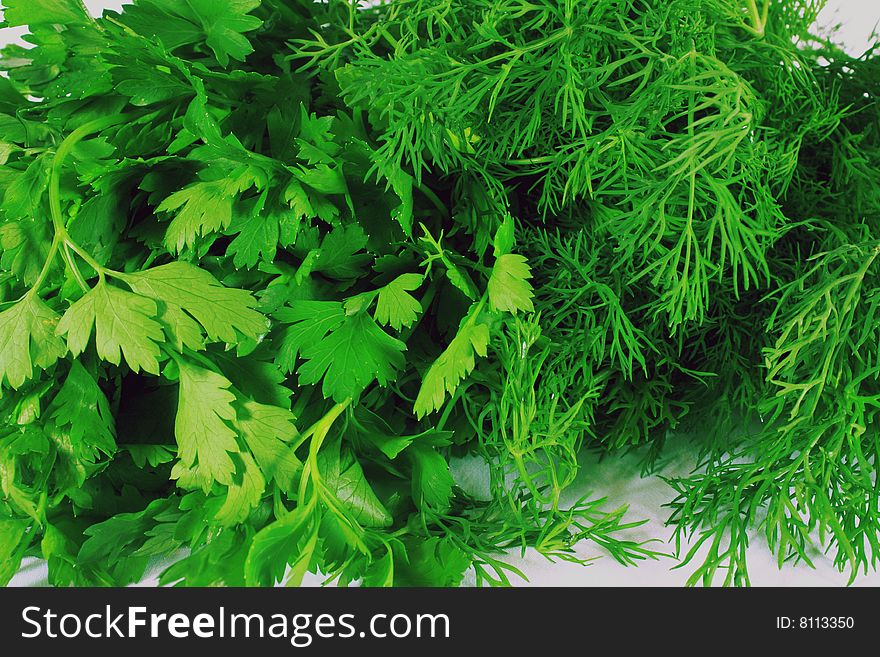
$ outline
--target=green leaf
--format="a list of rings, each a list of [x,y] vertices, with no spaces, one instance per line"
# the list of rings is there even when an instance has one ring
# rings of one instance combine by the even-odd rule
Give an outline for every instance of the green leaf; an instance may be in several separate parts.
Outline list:
[[[10,271],[25,285],[32,285],[37,279],[48,256],[51,243],[51,237],[49,226],[44,222],[25,220],[9,222],[0,226],[0,267],[5,270]]]
[[[25,550],[32,539],[29,530],[32,521],[0,517],[0,586],[6,586],[18,570]]]
[[[324,237],[317,252],[318,257],[311,267],[312,272],[321,273],[338,280],[345,280],[357,278],[362,272],[371,259],[371,255],[361,252],[366,246],[368,239],[360,225],[352,224],[341,227],[336,227]]]
[[[26,221],[13,221],[0,226],[0,267],[11,272],[25,285],[33,285],[43,268],[43,264],[48,256],[52,240],[49,228],[44,222]]]
[[[461,381],[475,368],[475,356],[486,357],[489,340],[489,326],[476,320],[474,315],[478,310],[479,304],[474,304],[455,337],[443,353],[432,363],[424,377],[414,407],[415,414],[420,418],[429,413],[440,409],[447,394],[453,394]]]
[[[244,61],[245,57],[253,51],[253,47],[243,34],[261,27],[262,21],[248,13],[260,6],[260,0],[187,0],[183,3],[176,0],[136,0],[134,7],[129,7],[123,15],[125,23],[144,36],[159,38],[170,51],[183,46],[203,42],[208,45],[221,65],[226,66],[231,58],[238,61]]]
[[[290,404],[291,389],[285,386],[286,378],[283,373],[275,363],[262,360],[260,354],[239,355],[229,352],[215,353],[211,356],[224,375],[230,380],[238,391],[240,397],[245,397],[257,402],[278,407],[289,408]],[[264,356],[271,355],[271,351]]]
[[[532,312],[534,308],[532,300],[533,294],[532,287],[528,281],[531,277],[531,270],[524,257],[517,254],[505,254],[498,257],[493,267],[488,284],[488,290],[490,306],[494,310],[515,314],[519,311]]]
[[[120,446],[123,450],[129,453],[134,463],[138,467],[143,469],[148,465],[153,468],[155,468],[163,464],[172,462],[176,457],[175,453],[170,447],[163,445],[135,444],[129,444]]]
[[[94,326],[96,351],[99,357],[118,366],[121,353],[129,367],[136,372],[143,370],[156,375],[159,371],[158,358],[160,351],[158,343],[165,341],[161,325],[155,320],[158,310],[154,300],[112,286],[102,279],[97,285],[69,308],[58,323],[58,335],[66,335],[69,349],[74,356],[81,354],[87,346]]]
[[[239,452],[235,431],[229,426],[236,418],[234,407],[235,396],[229,390],[231,384],[225,377],[182,360],[178,362],[180,381],[178,408],[175,420],[175,435],[177,439],[179,461],[174,467],[170,476],[186,489],[200,488],[207,494],[215,482],[228,486],[232,484],[235,466],[230,455]]]
[[[471,564],[471,558],[449,538],[432,537],[428,539],[413,537],[404,542],[403,555],[396,551],[394,586],[417,587],[456,587],[461,584],[464,574]]]
[[[34,367],[45,369],[52,365],[67,352],[64,342],[55,334],[59,320],[58,315],[53,311],[35,295],[29,293],[20,301],[0,314],[0,385],[6,383],[13,388],[17,388],[33,376]]]
[[[302,350],[305,346],[318,343],[332,330],[336,329],[345,319],[340,303],[306,300],[298,300],[294,307],[285,307],[276,312],[275,317],[280,323],[287,324],[280,338],[281,343],[276,354],[276,362],[283,372],[292,373],[296,370],[296,364]]]
[[[48,409],[50,417],[55,421],[56,425],[65,427],[78,457],[88,461],[94,461],[100,452],[110,456],[116,451],[114,419],[107,399],[97,382],[78,361],[73,361],[64,383]]]
[[[130,99],[132,105],[140,107],[165,102],[185,96],[191,96],[194,92],[192,87],[182,82],[179,78],[158,66],[149,66],[139,61],[134,65],[122,69],[118,67],[113,69],[114,80],[124,76],[116,85],[116,90]]]
[[[216,521],[225,526],[232,526],[244,522],[250,514],[259,504],[265,489],[265,480],[259,468],[250,454],[242,453],[235,456],[239,462],[234,479],[229,486],[224,504],[215,516]]]
[[[16,171],[12,172],[11,180],[7,181],[3,193],[2,209],[5,215],[11,219],[16,220],[28,219],[37,220],[41,214],[49,177],[49,159],[45,156],[33,158],[24,171]]]
[[[515,228],[513,219],[510,214],[506,214],[504,219],[495,234],[493,242],[494,252],[494,256],[498,258],[511,252],[515,243]]]
[[[326,486],[360,525],[367,527],[385,527],[390,525],[393,520],[390,514],[375,494],[365,477],[359,461],[349,449],[341,447],[340,441],[336,440],[326,446],[318,453],[318,466],[321,478]]]
[[[198,237],[212,234],[229,227],[233,217],[233,207],[236,196],[241,190],[226,180],[197,182],[170,195],[156,208],[157,212],[178,212],[166,230],[165,244],[171,252],[181,252],[185,247],[192,248]]]
[[[394,567],[393,552],[388,548],[383,555],[383,556],[371,563],[361,582],[361,586],[369,588],[374,587],[392,587],[394,579]]]
[[[282,580],[288,563],[299,565],[299,570],[303,571],[309,567],[315,548],[317,537],[317,526],[313,526],[311,509],[306,507],[297,507],[285,516],[264,527],[254,536],[244,566],[245,581],[250,586],[270,586]]]
[[[302,168],[292,169],[293,175],[302,183],[323,194],[348,194],[348,188],[340,168],[332,168],[325,164],[317,164],[310,168]]]
[[[448,509],[452,498],[454,482],[449,470],[449,465],[445,457],[437,451],[434,447],[416,442],[407,449],[407,453],[411,459],[413,467],[412,484],[412,494],[417,506],[421,509],[441,513]]]
[[[301,149],[300,156],[306,158],[308,154],[313,154],[317,161],[332,163],[339,150],[339,145],[334,142],[334,136],[332,130],[334,117],[330,116],[318,117],[314,112],[309,113],[305,105],[300,103],[300,135],[297,139],[300,148],[309,147],[304,154]]]
[[[394,192],[400,200],[400,205],[393,209],[392,214],[393,218],[399,223],[404,232],[408,237],[412,237],[412,231],[414,216],[414,202],[413,193],[414,181],[411,175],[397,167],[392,174],[388,176],[388,181]]]
[[[302,464],[289,444],[298,436],[292,413],[286,409],[250,401],[246,401],[238,412],[235,424],[253,455],[266,480],[274,481],[280,489],[290,494],[294,492]]]
[[[408,293],[419,288],[425,278],[419,274],[408,273],[401,275],[385,286],[379,289],[374,317],[380,324],[389,325],[396,330],[413,325],[422,309],[420,302]]]
[[[27,25],[51,24],[62,25],[88,23],[91,19],[81,0],[3,0],[3,22],[6,27],[11,27]]]
[[[209,340],[236,344],[239,340],[239,334],[251,340],[259,340],[267,331],[267,320],[254,309],[257,303],[251,293],[244,290],[224,287],[207,271],[185,262],[174,262],[140,272],[125,275],[124,280],[138,294],[163,302],[170,308],[172,313],[182,310],[192,317],[202,326]]]
[[[244,267],[252,268],[259,262],[272,262],[275,257],[279,239],[279,224],[278,217],[272,213],[266,215],[248,216],[240,223],[238,234],[229,245],[228,252],[233,255],[233,263],[238,268]],[[237,225],[233,224],[232,229],[236,229]]]
[[[304,361],[297,369],[300,385],[316,384],[323,379],[322,389],[324,396],[338,402],[357,397],[373,380],[384,386],[395,377],[397,372],[404,364],[403,352],[406,348],[405,344],[385,333],[368,314],[362,312],[351,316],[346,315],[342,304],[337,302],[292,302],[289,311],[281,316],[298,328],[297,332],[285,334],[285,353],[301,354]],[[323,312],[316,316],[313,312],[317,303]]]

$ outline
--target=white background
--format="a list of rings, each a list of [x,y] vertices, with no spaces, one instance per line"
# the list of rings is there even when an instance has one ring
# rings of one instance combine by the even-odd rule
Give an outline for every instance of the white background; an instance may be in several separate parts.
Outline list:
[[[551,563],[532,550],[521,556],[513,556],[508,560],[523,570],[533,584],[563,586],[676,586],[684,584],[689,574],[688,568],[673,570],[675,563],[671,558],[645,562],[637,568],[621,566],[586,542],[577,550],[580,557],[599,557],[587,567],[563,562]],[[575,497],[588,492],[600,497],[608,497],[610,505],[630,504],[631,518],[647,519],[649,523],[632,533],[633,537],[669,537],[671,531],[662,524],[668,513],[662,506],[670,501],[670,488],[656,477],[644,479],[639,476],[638,464],[632,459],[614,459],[601,463],[587,462],[573,491]],[[846,584],[847,577],[837,572],[826,557],[820,554],[813,555],[814,568],[786,565],[780,570],[761,538],[756,536],[749,549],[751,582],[758,586],[838,586]],[[880,21],[880,0],[829,0],[820,20],[825,30],[838,25],[836,40],[845,45],[850,54],[861,55],[873,41],[872,34]],[[28,560],[12,585],[45,584],[45,566],[36,560]],[[455,468],[458,483],[479,487],[482,473],[478,463],[461,463]],[[86,0],[85,4],[96,16],[104,8],[117,9],[124,4],[122,0]],[[0,29],[0,45],[19,39],[26,28]],[[854,585],[880,586],[880,574],[861,575]],[[665,474],[686,474],[688,467],[682,457]],[[143,584],[152,585],[161,566],[157,564]],[[673,546],[657,542],[654,549],[670,552]],[[321,581],[313,576],[306,582],[313,585]]]

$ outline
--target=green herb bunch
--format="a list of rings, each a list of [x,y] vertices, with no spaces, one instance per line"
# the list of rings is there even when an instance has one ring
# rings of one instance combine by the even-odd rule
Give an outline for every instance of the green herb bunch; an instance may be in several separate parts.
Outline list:
[[[331,26],[349,27],[362,19],[350,4],[286,0],[136,0],[122,12],[92,19],[78,0],[4,0],[6,25],[29,25],[29,49],[11,45],[3,51],[0,85],[0,415],[0,581],[8,581],[25,555],[47,559],[50,583],[60,585],[126,584],[141,579],[151,559],[170,560],[161,583],[249,585],[298,584],[308,571],[367,585],[456,585],[471,566],[480,582],[507,583],[510,570],[498,557],[509,546],[536,545],[544,554],[569,556],[579,538],[593,538],[624,562],[652,554],[624,537],[623,510],[605,511],[597,501],[543,509],[541,490],[515,485],[516,507],[505,497],[464,492],[455,485],[448,462],[454,453],[492,456],[497,446],[483,447],[459,411],[466,395],[462,382],[490,351],[504,350],[510,386],[531,384],[517,346],[520,332],[536,337],[529,267],[515,249],[514,219],[509,216],[475,235],[459,230],[442,188],[432,189],[406,163],[383,153],[363,112],[345,106],[333,72],[305,65],[289,44]],[[528,431],[515,398],[507,395],[505,416],[493,418],[497,431]],[[561,436],[575,415],[568,411],[548,425]]]
[[[831,552],[835,564],[854,575],[880,557],[877,414],[878,410],[878,257],[880,253],[878,60],[869,53],[857,60],[809,34],[822,2],[770,0],[427,1],[400,0],[364,15],[354,29],[331,27],[295,44],[299,56],[334,70],[349,106],[366,111],[380,136],[375,170],[401,166],[449,197],[454,219],[481,250],[497,227],[515,215],[519,247],[532,271],[536,328],[497,349],[494,362],[471,378],[461,410],[507,474],[519,472],[542,505],[554,505],[576,467],[575,455],[585,445],[611,452],[640,446],[650,470],[672,432],[690,432],[699,466],[691,477],[670,479],[676,495],[671,517],[682,562],[698,564],[690,581],[710,583],[720,568],[725,584],[748,584],[746,549],[751,534],[760,530],[782,562],[809,561],[814,545]],[[528,360],[525,377],[514,364],[519,349]],[[520,468],[525,453],[532,467]]]
[[[744,548],[759,529],[783,561],[808,559],[816,542],[853,574],[879,556],[876,426],[871,423],[878,404],[877,257],[879,253],[878,59],[850,57],[809,34],[820,0],[399,0],[365,7],[343,0],[135,0],[121,12],[91,19],[78,0],[3,0],[6,25],[29,25],[32,48],[7,47],[0,63],[0,245],[0,580],[8,582],[24,556],[43,556],[53,585],[124,584],[140,580],[152,558],[172,561],[159,580],[190,585],[299,583],[307,571],[366,585],[457,585],[471,567],[478,583],[506,584],[517,570],[503,561],[504,550],[533,546],[548,557],[577,560],[576,543],[591,539],[624,564],[656,556],[649,546],[632,540],[624,510],[569,495],[583,450],[641,450],[650,471],[674,432],[691,431],[699,466],[690,477],[671,479],[672,517],[683,563],[697,563],[693,582],[749,583]],[[458,456],[480,462],[488,473],[488,490],[464,489],[449,466]]]

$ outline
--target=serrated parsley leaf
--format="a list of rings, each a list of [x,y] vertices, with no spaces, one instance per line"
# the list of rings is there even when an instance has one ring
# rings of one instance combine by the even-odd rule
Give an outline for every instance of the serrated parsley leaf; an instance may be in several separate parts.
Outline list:
[[[301,542],[303,530],[308,528],[308,520],[312,517],[309,508],[299,506],[289,513],[261,529],[255,536],[247,555],[244,567],[245,582],[250,586],[269,586],[282,580],[288,563],[293,561],[294,565],[303,558],[310,559],[317,539],[317,532],[313,530],[310,535],[304,542],[302,553],[294,548]]]
[[[27,294],[23,299],[13,306],[0,313],[0,387],[5,383],[16,389],[33,376],[33,368],[47,369],[67,352],[64,342],[55,334],[59,319],[58,315],[36,296]]]
[[[125,275],[123,280],[137,293],[171,306],[175,306],[194,318],[204,330],[209,340],[236,343],[239,339],[239,334],[256,341],[267,331],[267,320],[254,309],[257,303],[252,294],[244,290],[224,287],[209,272],[185,262],[174,262],[143,271]],[[178,324],[184,320],[178,319]]]
[[[158,343],[165,341],[161,325],[154,319],[157,313],[155,300],[119,289],[101,279],[96,286],[68,308],[58,324],[58,335],[66,335],[69,350],[76,357],[86,349],[94,326],[96,351],[99,357],[116,365],[120,365],[120,353],[131,369],[136,372],[143,370],[156,375],[159,371],[158,358],[160,354]]]
[[[19,519],[0,517],[0,586],[6,586],[19,568],[25,549],[31,540],[28,531],[32,521]]]
[[[449,465],[445,457],[432,446],[418,443],[413,443],[406,452],[410,457],[413,466],[412,487],[413,499],[420,508],[436,512],[442,512],[448,509],[452,498],[454,482],[449,470]]]
[[[174,460],[175,455],[171,448],[164,445],[152,444],[128,444],[121,447],[128,452],[133,462],[140,468],[144,468],[147,464],[154,468],[162,464],[169,463]]]
[[[388,284],[379,289],[374,317],[380,324],[389,325],[396,330],[413,325],[422,309],[421,304],[409,292],[418,289],[425,278],[420,274],[408,273],[399,276]]]
[[[2,211],[8,217],[15,219],[28,218],[32,220],[39,216],[43,195],[48,184],[50,162],[46,156],[38,156],[32,160],[24,171],[10,170],[6,172],[11,178],[6,182],[2,197]]]
[[[230,455],[239,451],[235,433],[230,424],[236,417],[234,406],[235,396],[229,389],[231,384],[226,378],[216,373],[181,360],[178,364],[180,375],[179,401],[175,422],[175,435],[177,439],[179,462],[174,466],[171,476],[187,489],[200,488],[207,494],[215,482],[228,486],[232,483],[235,466]]]
[[[158,37],[169,50],[204,41],[211,49],[220,65],[226,66],[231,58],[241,62],[254,49],[243,34],[261,27],[262,21],[248,13],[260,5],[260,0],[187,0],[183,2],[176,0],[135,0],[134,6],[127,9],[124,15],[127,24],[143,36]]]
[[[337,327],[344,319],[344,314],[341,310],[340,304],[313,300],[301,300],[296,302],[295,307],[284,307],[275,313],[275,318],[283,324],[287,324],[280,336],[280,342],[276,354],[276,363],[282,371],[289,374],[296,370],[296,364],[302,349],[307,345],[317,343],[329,332]]]
[[[479,309],[479,304],[475,304],[463,322],[455,337],[446,349],[432,364],[425,375],[414,406],[414,410],[418,418],[441,408],[447,393],[452,394],[463,379],[475,368],[475,356],[486,357],[489,340],[489,326],[477,321],[475,316]]]
[[[73,361],[64,383],[49,407],[50,416],[58,427],[65,427],[73,447],[79,457],[93,462],[99,452],[109,455],[116,452],[114,419],[106,397],[95,380],[78,361]]]
[[[335,228],[324,237],[319,248],[315,252],[317,256],[311,266],[311,271],[324,274],[338,280],[346,280],[356,278],[372,258],[362,250],[366,247],[368,239],[363,229],[359,226],[354,224]]]
[[[302,167],[292,170],[293,175],[302,183],[323,194],[346,194],[348,190],[342,171],[336,167],[331,167],[325,164],[317,164],[310,168]]]
[[[89,22],[90,18],[81,0],[3,0],[3,23],[7,27],[28,25],[49,24],[64,25]]]
[[[233,255],[233,264],[238,268],[252,268],[260,261],[269,262],[274,261],[280,235],[280,226],[278,217],[272,213],[267,215],[247,216],[243,217],[238,226],[234,221],[231,227],[231,231],[238,230],[237,234],[228,247],[227,253]]]
[[[366,478],[360,463],[348,448],[341,448],[340,441],[336,440],[324,447],[318,455],[318,465],[321,477],[327,487],[359,524],[370,527],[382,527],[390,525],[392,521],[390,514],[378,498]]]
[[[31,285],[38,277],[49,251],[51,240],[47,225],[43,222],[25,221],[13,221],[0,226],[0,267],[5,270],[11,271],[20,281],[27,285]]]
[[[450,537],[431,537],[429,538],[413,538],[404,542],[405,554],[395,561],[396,570],[394,580],[395,586],[438,587],[455,587],[460,585],[466,570],[471,564],[471,559],[468,554],[461,550]]]
[[[305,362],[297,368],[300,385],[316,384],[323,379],[322,389],[324,396],[339,402],[356,397],[374,380],[383,386],[393,379],[404,362],[402,353],[406,348],[405,344],[384,332],[368,314],[361,312],[351,316],[346,314],[342,302],[293,302],[288,311],[280,317],[294,324],[297,330],[284,334],[284,354],[300,353]]]
[[[186,247],[192,247],[199,236],[206,236],[229,227],[233,216],[233,205],[240,188],[226,180],[196,182],[172,194],[157,207],[156,212],[177,212],[166,232],[165,244],[171,252],[180,252]]]
[[[242,405],[235,423],[266,479],[275,481],[282,491],[293,493],[297,475],[303,466],[288,443],[293,440],[298,434],[293,422],[294,418],[291,412],[279,407],[248,401]]]
[[[250,454],[240,453],[234,457],[239,462],[234,479],[228,488],[225,501],[215,516],[215,520],[225,526],[232,526],[244,522],[254,508],[258,505],[265,490],[265,480],[259,468]]]
[[[534,308],[532,300],[533,294],[532,286],[528,281],[531,277],[531,270],[525,258],[517,254],[505,254],[498,257],[494,264],[488,284],[488,290],[490,306],[493,310],[507,312],[515,314],[519,311],[532,312]]]

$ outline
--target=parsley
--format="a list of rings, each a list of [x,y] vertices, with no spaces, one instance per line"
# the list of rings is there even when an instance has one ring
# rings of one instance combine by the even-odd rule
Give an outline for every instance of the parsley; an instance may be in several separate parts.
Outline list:
[[[123,585],[139,580],[151,557],[173,558],[160,581],[199,586],[297,584],[311,571],[345,584],[451,586],[472,569],[479,583],[504,584],[520,573],[504,562],[504,551],[530,545],[549,558],[576,560],[576,543],[591,539],[624,564],[659,555],[627,534],[640,523],[601,500],[568,500],[583,450],[643,449],[650,470],[673,429],[710,427],[693,445],[702,463],[692,476],[671,480],[675,532],[696,537],[694,581],[708,581],[723,567],[728,583],[748,582],[744,551],[751,528],[762,529],[781,559],[807,559],[814,533],[852,573],[874,561],[877,542],[876,442],[870,429],[877,409],[876,306],[878,124],[876,60],[850,58],[808,34],[816,2],[706,1],[402,0],[361,8],[341,0],[135,0],[123,10],[92,19],[78,0],[3,0],[5,25],[28,25],[30,49],[9,45],[0,62],[0,196],[0,581],[9,581],[24,555],[43,556],[53,585]],[[490,477],[488,500],[460,488],[450,463],[464,453],[480,457]]]

